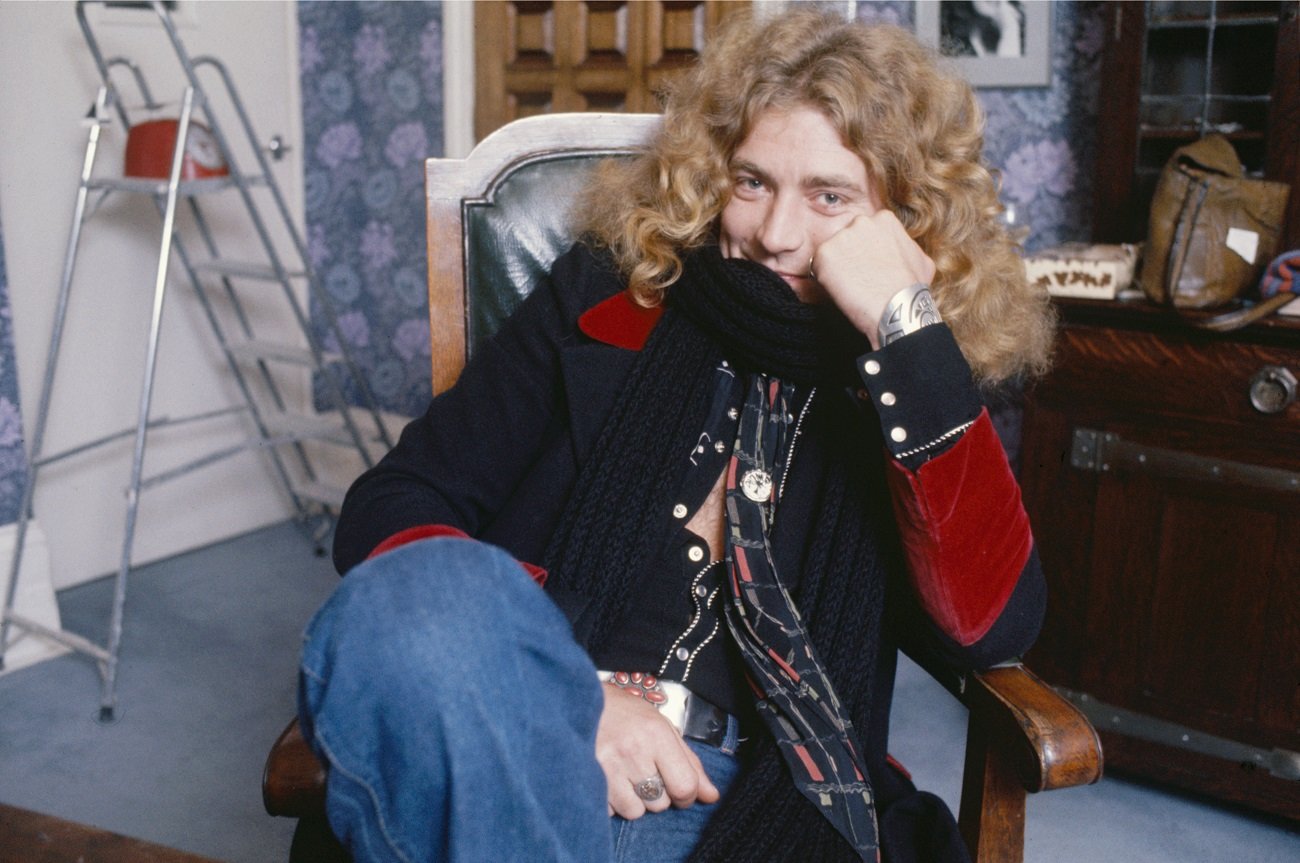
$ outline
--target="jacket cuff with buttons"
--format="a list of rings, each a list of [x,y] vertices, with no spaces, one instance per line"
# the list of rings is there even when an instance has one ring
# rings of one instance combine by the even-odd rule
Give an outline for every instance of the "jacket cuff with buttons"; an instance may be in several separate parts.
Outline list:
[[[968,366],[948,326],[939,324],[925,327],[857,359],[857,370],[880,420],[883,437],[891,456],[912,471],[953,446],[960,437],[964,426],[979,418],[983,406]]]

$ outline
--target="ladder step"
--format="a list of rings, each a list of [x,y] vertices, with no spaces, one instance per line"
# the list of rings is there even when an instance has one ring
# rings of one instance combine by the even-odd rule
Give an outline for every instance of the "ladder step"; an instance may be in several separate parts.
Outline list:
[[[319,440],[352,448],[353,442],[342,420],[335,417],[280,413],[262,417],[269,437],[248,439],[239,444],[213,451],[165,471],[142,479],[139,488],[143,491],[249,450],[282,445],[307,440]],[[327,504],[342,503],[342,492],[326,484],[308,481],[304,495],[312,500]]]
[[[98,438],[49,455],[34,459],[32,463],[32,467],[43,467],[114,442],[129,438],[137,434],[137,428],[131,427],[116,431]],[[174,418],[165,416],[149,420],[146,424],[146,433],[162,428],[244,413],[247,408],[229,407]]]
[[[263,418],[270,436],[295,440],[318,440],[346,446],[353,446],[353,441],[341,419],[336,416],[312,416],[283,412],[265,415]]]
[[[294,493],[301,497],[311,501],[336,508],[341,508],[347,489],[316,481],[309,482],[295,483],[294,488]]]
[[[238,359],[249,360],[272,360],[311,367],[315,367],[315,358],[309,348],[257,340],[238,341],[228,344],[229,351]],[[340,357],[329,353],[323,353],[322,360],[327,363],[336,361]]]
[[[118,191],[162,197],[167,194],[168,181],[164,179],[129,177],[92,178],[86,184],[86,188],[93,190]],[[238,185],[237,180],[231,176],[197,180],[184,180],[179,183],[178,193],[183,196],[198,196],[223,191]],[[258,175],[244,176],[245,184],[251,186],[267,186],[265,177]]]
[[[229,261],[217,259],[194,264],[193,269],[197,272],[208,272],[226,276],[273,282],[280,282],[280,278],[269,264]],[[305,271],[299,270],[286,270],[285,275],[290,278],[302,278],[306,275]]]

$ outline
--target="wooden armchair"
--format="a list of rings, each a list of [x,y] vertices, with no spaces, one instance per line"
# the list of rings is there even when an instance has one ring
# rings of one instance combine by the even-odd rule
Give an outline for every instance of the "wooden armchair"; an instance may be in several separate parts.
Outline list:
[[[510,314],[532,284],[572,241],[569,206],[591,168],[603,158],[630,155],[659,122],[656,115],[602,114],[556,114],[523,119],[505,126],[481,142],[466,159],[429,159],[426,164],[429,279],[433,390],[438,393],[453,384],[469,352]],[[1101,749],[1096,733],[1079,710],[1018,663],[946,682],[971,710],[958,822],[977,863],[1017,863],[1023,859],[1026,793],[1093,783],[1101,777]],[[294,721],[277,740],[267,760],[263,783],[264,802],[269,813],[301,819],[290,858],[322,862],[340,853],[324,820],[325,769],[309,750]]]

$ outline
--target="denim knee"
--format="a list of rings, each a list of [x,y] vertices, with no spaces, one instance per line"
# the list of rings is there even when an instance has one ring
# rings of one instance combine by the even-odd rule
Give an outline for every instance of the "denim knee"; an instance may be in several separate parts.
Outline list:
[[[429,856],[409,849],[445,848],[462,840],[467,847],[489,842],[535,848],[599,846],[598,850],[558,855],[547,852],[532,859],[606,859],[604,777],[594,759],[594,737],[603,701],[594,665],[572,636],[567,620],[515,560],[501,550],[470,540],[438,538],[401,547],[354,568],[308,626],[303,653],[299,710],[305,737],[330,765],[329,808],[331,827],[351,848],[393,848],[399,858]],[[559,775],[570,796],[554,800],[552,783]],[[498,789],[486,800],[478,790]]]
[[[311,676],[329,677],[341,663],[363,666],[366,674],[387,679],[426,674],[432,666],[443,670],[435,678],[445,684],[472,683],[500,660],[500,650],[529,649],[530,642],[541,641],[550,650],[556,640],[572,639],[567,620],[509,553],[490,545],[467,539],[437,538],[405,545],[354,567],[310,623],[305,634],[304,670]]]

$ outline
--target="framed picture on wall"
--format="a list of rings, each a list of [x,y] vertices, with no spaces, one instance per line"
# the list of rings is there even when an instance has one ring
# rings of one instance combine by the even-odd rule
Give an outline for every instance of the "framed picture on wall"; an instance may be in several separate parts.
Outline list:
[[[921,40],[933,45],[976,87],[1028,87],[1049,86],[1051,77],[1050,56],[1051,16],[1053,3],[1036,0],[923,0],[916,4],[916,33]]]

